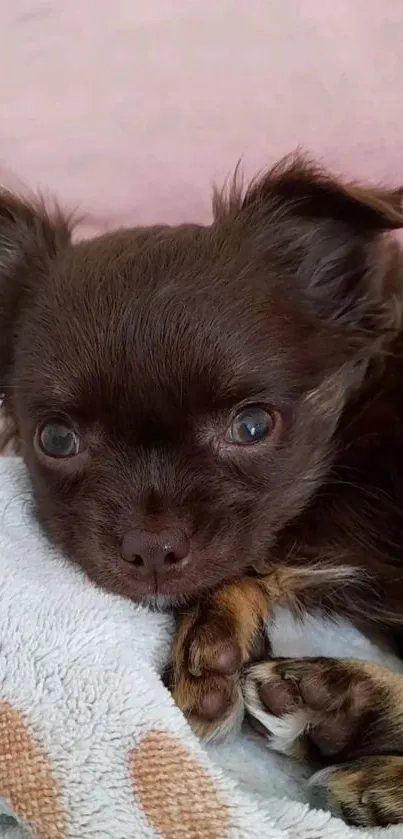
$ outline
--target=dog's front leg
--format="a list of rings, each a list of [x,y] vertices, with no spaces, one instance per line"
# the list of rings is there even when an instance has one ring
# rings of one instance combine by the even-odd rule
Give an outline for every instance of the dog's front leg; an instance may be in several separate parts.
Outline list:
[[[226,585],[200,600],[196,605],[178,617],[177,631],[172,651],[171,688],[176,702],[188,717],[193,728],[208,740],[225,735],[240,724],[243,718],[244,708],[241,686],[241,676],[244,665],[267,657],[264,628],[270,611],[271,604],[263,581],[248,576]]]
[[[265,575],[258,577],[246,576],[225,585],[199,600],[195,606],[179,616],[172,654],[170,686],[176,701],[198,733],[207,739],[222,737],[240,725],[244,714],[241,680],[244,667],[251,662],[269,658],[269,645],[265,629],[274,605],[282,603],[295,608],[298,604],[300,595],[309,590],[322,591],[324,587],[346,579],[350,570],[342,568],[314,568],[295,566],[272,566]]]
[[[316,772],[311,781],[312,802],[344,817],[346,821],[361,826],[381,826],[403,822],[403,676],[390,671],[370,662],[321,658],[279,659],[252,665],[244,675],[244,692],[247,709],[252,719],[258,722],[259,730],[270,748],[308,763]]]

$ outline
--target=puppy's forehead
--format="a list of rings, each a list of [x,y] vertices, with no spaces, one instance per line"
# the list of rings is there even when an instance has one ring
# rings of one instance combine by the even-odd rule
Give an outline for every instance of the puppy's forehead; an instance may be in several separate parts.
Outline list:
[[[247,397],[254,392],[286,382],[296,340],[300,340],[304,327],[286,300],[282,299],[268,278],[260,276],[248,253],[225,242],[208,228],[187,227],[174,230],[162,228],[151,231],[126,231],[76,246],[53,269],[52,275],[38,302],[33,336],[40,374],[45,382],[57,380],[59,392],[75,402],[110,404],[124,403],[125,410],[132,410],[135,404],[149,405],[154,412],[170,403],[196,411],[215,409],[217,405]]]

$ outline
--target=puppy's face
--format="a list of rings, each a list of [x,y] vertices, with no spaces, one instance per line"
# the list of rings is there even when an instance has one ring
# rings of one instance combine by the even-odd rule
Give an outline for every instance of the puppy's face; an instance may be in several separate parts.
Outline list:
[[[169,604],[182,601],[252,568],[262,570],[279,531],[304,508],[326,472],[332,450],[331,440],[347,397],[360,381],[375,344],[374,330],[368,330],[369,320],[380,303],[387,261],[380,243],[382,229],[400,226],[396,195],[354,195],[298,162],[274,172],[244,196],[216,202],[216,217],[211,227],[158,228],[118,232],[87,243],[71,245],[67,223],[5,196],[2,211],[0,287],[0,386],[30,472],[39,518],[54,541],[100,585],[132,599]]]

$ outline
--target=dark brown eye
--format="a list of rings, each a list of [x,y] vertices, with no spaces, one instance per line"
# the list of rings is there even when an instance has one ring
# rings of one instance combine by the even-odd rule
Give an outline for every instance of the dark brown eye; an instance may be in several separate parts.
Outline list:
[[[235,444],[246,446],[253,445],[264,441],[272,433],[275,423],[275,416],[267,410],[258,406],[250,406],[237,413],[234,418],[229,429],[229,441]]]
[[[79,436],[72,426],[60,421],[52,421],[45,424],[40,431],[38,437],[39,446],[44,454],[49,457],[59,459],[75,457],[80,451],[80,440]]]

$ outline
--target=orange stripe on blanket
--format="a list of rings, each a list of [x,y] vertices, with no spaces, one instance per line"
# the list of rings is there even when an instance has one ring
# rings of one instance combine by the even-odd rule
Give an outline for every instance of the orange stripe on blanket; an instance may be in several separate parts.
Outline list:
[[[59,791],[52,773],[51,764],[42,747],[30,730],[24,716],[7,703],[0,703],[0,793],[9,803],[16,817],[30,827],[38,839],[63,839],[67,836],[65,819],[60,801]]]
[[[143,737],[138,746],[130,754],[130,771],[135,793],[150,824],[157,829],[164,839],[216,839],[228,839],[230,828],[229,808],[221,798],[214,781],[207,772],[197,761],[190,751],[169,733],[162,731],[151,731]]]

